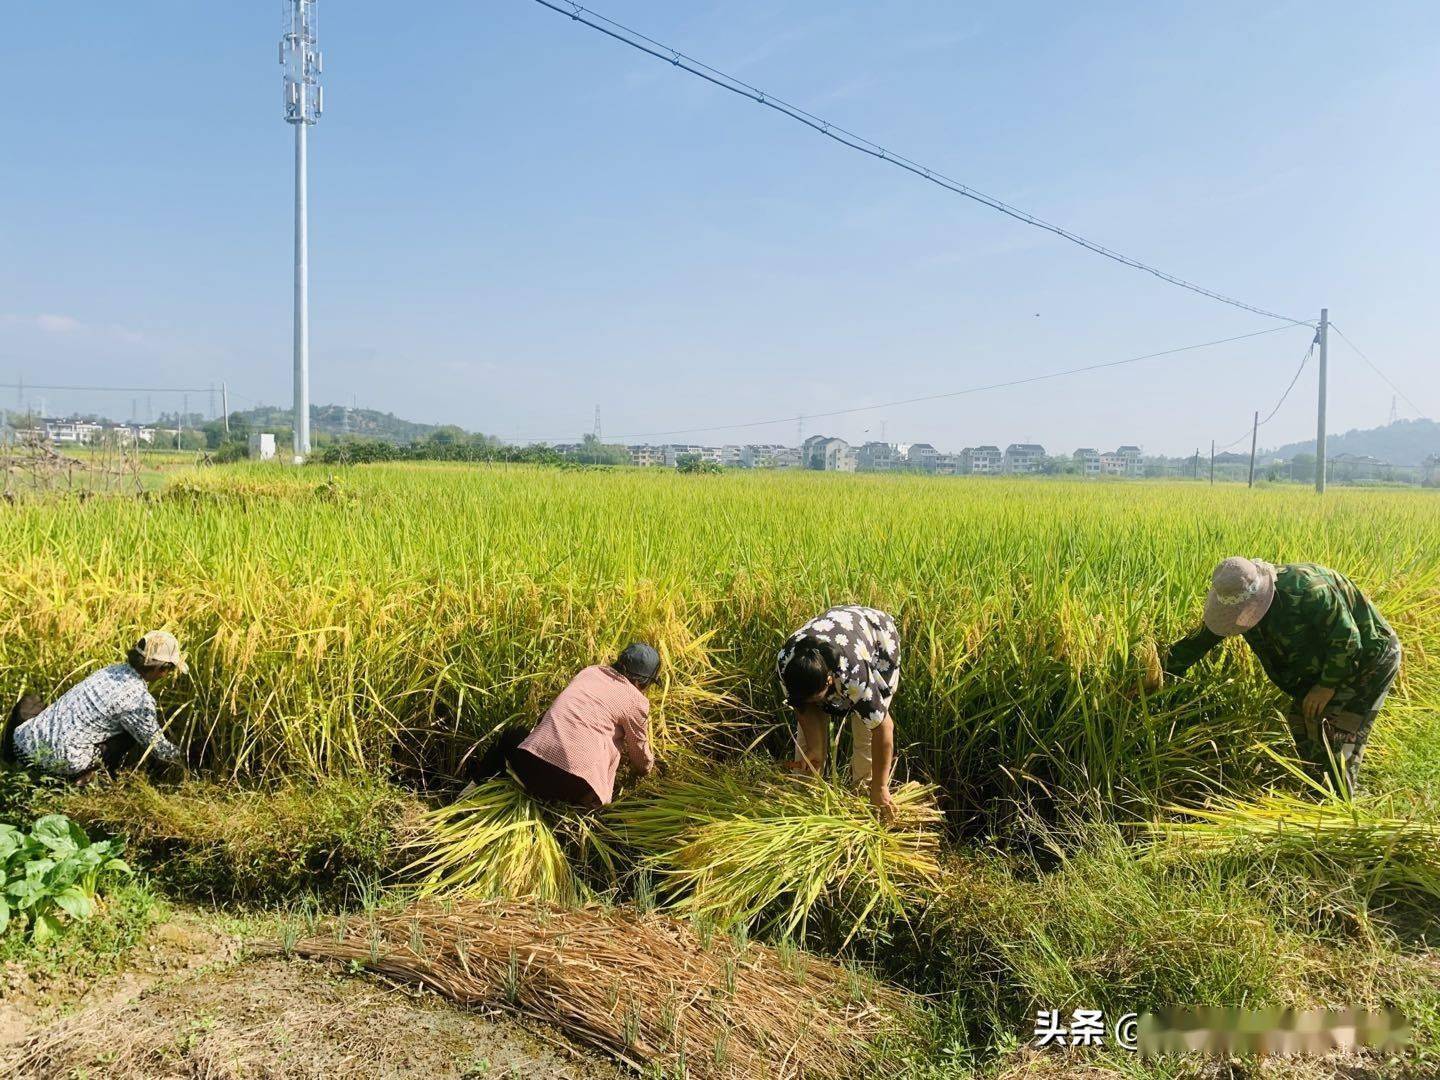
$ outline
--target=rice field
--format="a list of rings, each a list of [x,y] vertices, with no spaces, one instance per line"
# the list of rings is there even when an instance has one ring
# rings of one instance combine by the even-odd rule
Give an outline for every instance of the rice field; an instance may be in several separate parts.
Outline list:
[[[772,656],[786,632],[829,603],[864,602],[894,613],[902,630],[904,680],[895,713],[902,768],[942,786],[952,811],[993,814],[996,798],[1032,800],[1065,792],[1140,811],[1215,788],[1241,791],[1275,771],[1260,746],[1286,747],[1275,701],[1243,647],[1229,652],[1215,675],[1139,701],[1126,698],[1153,651],[1193,624],[1212,564],[1229,553],[1323,562],[1342,568],[1375,599],[1406,640],[1408,667],[1385,727],[1406,730],[1440,678],[1440,506],[1429,492],[1251,491],[1180,484],[1102,484],[789,474],[688,477],[662,473],[407,465],[361,467],[334,474],[256,467],[190,473],[158,498],[27,503],[0,511],[0,695],[54,691],[97,664],[114,661],[140,627],[175,629],[190,654],[192,675],[161,698],[221,771],[256,777],[416,767],[442,773],[506,722],[530,722],[574,671],[637,638],[656,642],[667,663],[655,710],[659,747],[743,741],[782,721]],[[1399,748],[1379,738],[1376,762]]]
[[[468,903],[519,896],[566,905],[625,901],[641,912],[660,906],[698,929],[829,950],[872,964],[903,988],[964,999],[951,1039],[1002,1046],[1035,1007],[1388,999],[1426,984],[1435,954],[1387,938],[1367,912],[1402,913],[1433,935],[1440,766],[1440,503],[1433,492],[1211,488],[1203,485],[738,473],[692,477],[657,471],[406,464],[339,469],[238,466],[188,471],[148,498],[51,498],[0,506],[0,697],[54,693],[122,652],[142,628],[171,628],[188,650],[190,677],[159,685],[172,735],[204,746],[206,781],[171,793],[142,789],[167,814],[226,787],[272,793],[365,791],[379,777],[421,797],[392,858],[405,899]],[[1406,668],[1369,745],[1362,799],[1350,804],[1309,790],[1292,768],[1282,700],[1238,642],[1168,689],[1142,692],[1165,645],[1195,625],[1211,568],[1227,554],[1335,565],[1376,601],[1405,641]],[[773,666],[779,642],[810,615],[844,601],[883,607],[900,623],[903,675],[895,709],[900,825],[883,829],[865,800],[836,786],[780,777],[766,759],[791,747]],[[627,788],[597,819],[569,821],[500,780],[453,804],[463,761],[511,723],[531,723],[580,666],[610,659],[631,639],[654,642],[666,665],[651,702],[662,776]],[[104,792],[69,800],[83,818],[123,823],[135,801]],[[1335,991],[1326,973],[1352,962],[1376,973],[1362,990]],[[1359,925],[1369,952],[1355,952],[1336,928]],[[1440,1054],[1440,1018],[1427,1034]]]

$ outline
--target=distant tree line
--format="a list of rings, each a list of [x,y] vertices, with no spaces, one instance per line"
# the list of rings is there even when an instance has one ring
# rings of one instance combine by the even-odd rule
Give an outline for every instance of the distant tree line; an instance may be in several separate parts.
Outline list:
[[[521,447],[502,445],[492,440],[484,442],[447,442],[425,439],[406,445],[400,445],[380,440],[352,440],[331,442],[314,447],[309,461],[325,465],[415,461],[494,462],[554,465],[562,464],[567,460],[551,447],[538,445]]]

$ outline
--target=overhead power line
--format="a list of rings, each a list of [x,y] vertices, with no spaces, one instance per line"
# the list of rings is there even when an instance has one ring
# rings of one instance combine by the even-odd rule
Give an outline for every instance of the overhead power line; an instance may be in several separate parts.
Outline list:
[[[1401,399],[1405,400],[1418,417],[1424,418],[1427,414],[1416,405],[1413,400],[1400,389],[1352,340],[1332,321],[1328,326],[1336,331],[1349,348],[1357,354]]]
[[[1277,313],[1206,288],[1107,247],[971,187],[796,106],[570,0],[534,0],[542,6],[712,84],[774,110],[847,147],[907,171],[945,189],[975,201],[1022,222],[1051,233],[1092,252],[1155,277],[1162,281],[1231,306],[1290,324],[1309,322]]]
[[[51,385],[25,382],[23,383],[0,383],[0,389],[10,389],[87,392],[99,392],[106,391],[140,393],[209,393],[216,387],[137,387],[58,385]]]
[[[829,411],[804,414],[806,421],[824,419],[987,392],[1118,367],[1254,338],[1283,331],[1297,325],[1310,325],[1297,320],[1288,324],[1224,338],[1172,348],[1151,353],[956,390]],[[788,416],[748,422],[616,435],[611,437],[615,441],[738,430],[793,423],[798,417],[793,414]]]
[[[1314,352],[1319,337],[1312,340],[1297,369],[1295,374],[1275,405],[1264,419],[1256,421],[1251,427],[1247,427],[1243,434],[1225,445],[1216,448],[1217,452],[1227,451],[1245,439],[1250,438],[1262,427],[1275,417],[1295,386]]]
[[[1312,341],[1290,383],[1270,412],[1265,418],[1259,421],[1259,426],[1263,426],[1273,419],[1288,398],[1315,349],[1315,342]]]

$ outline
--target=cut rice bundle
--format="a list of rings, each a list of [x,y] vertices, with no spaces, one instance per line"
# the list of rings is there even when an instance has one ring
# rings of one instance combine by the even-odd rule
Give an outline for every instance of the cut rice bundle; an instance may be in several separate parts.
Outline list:
[[[1305,776],[1295,764],[1271,755],[1311,789],[1312,798],[1274,789],[1252,798],[1221,798],[1202,808],[1170,807],[1166,809],[1189,820],[1146,823],[1151,858],[1191,852],[1214,856],[1261,856],[1296,864],[1313,876],[1357,881],[1371,894],[1382,891],[1399,899],[1424,906],[1440,900],[1440,822],[1398,813],[1390,800],[1348,800]]]
[[[937,894],[939,878],[939,819],[934,789],[910,782],[894,792],[897,823],[887,827],[865,798],[821,780],[778,776],[762,766],[693,771],[664,781],[615,805],[607,819],[618,843],[638,852],[641,864],[656,874],[663,896],[680,911],[726,928],[742,924],[800,940],[824,920],[847,941],[884,918],[901,917]]]
[[[545,807],[506,776],[483,783],[463,799],[424,814],[415,837],[407,846],[421,852],[400,874],[418,881],[413,887],[419,897],[536,899],[561,903],[576,902],[589,894],[575,867],[591,853],[608,862],[611,854],[595,835],[586,817]]]

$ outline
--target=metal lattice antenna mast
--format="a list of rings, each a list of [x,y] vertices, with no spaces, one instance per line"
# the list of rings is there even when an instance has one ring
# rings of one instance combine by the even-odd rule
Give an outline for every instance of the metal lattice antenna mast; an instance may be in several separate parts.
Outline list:
[[[284,71],[284,98],[285,118],[295,129],[294,372],[294,455],[296,463],[302,462],[310,450],[308,293],[308,206],[307,128],[319,121],[323,108],[323,90],[320,84],[322,58],[317,46],[316,0],[284,0],[284,30],[279,49],[279,59]]]
[[[602,436],[601,415],[600,405],[595,405],[594,422],[594,429],[593,433],[596,441],[601,441]]]

